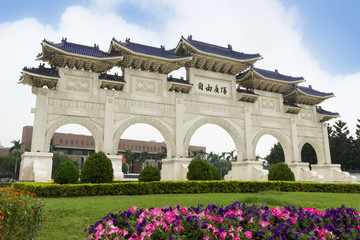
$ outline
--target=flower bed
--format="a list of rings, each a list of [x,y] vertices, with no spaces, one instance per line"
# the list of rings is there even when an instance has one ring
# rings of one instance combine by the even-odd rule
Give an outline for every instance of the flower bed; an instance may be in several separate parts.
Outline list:
[[[189,208],[178,206],[174,208],[170,207],[142,209],[132,208],[117,214],[110,213],[102,219],[84,230],[88,235],[88,239],[112,239],[116,240],[125,239],[133,240],[150,239],[201,239],[205,240],[216,239],[309,239],[355,239],[360,240],[360,213],[354,209],[343,206],[337,209],[328,209],[324,211],[318,211],[312,208],[281,207],[271,208],[257,205],[247,206],[239,202],[235,203],[226,207],[211,205],[205,208],[201,205]]]
[[[0,239],[31,239],[35,234],[42,224],[46,223],[43,219],[43,215],[45,202],[42,202],[38,200],[35,194],[12,188],[2,188],[0,192]]]

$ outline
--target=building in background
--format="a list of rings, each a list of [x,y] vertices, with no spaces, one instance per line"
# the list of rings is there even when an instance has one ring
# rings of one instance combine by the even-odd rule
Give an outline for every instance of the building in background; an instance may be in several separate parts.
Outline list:
[[[52,144],[53,150],[64,155],[68,156],[74,160],[79,159],[80,161],[84,161],[90,155],[95,152],[95,145],[93,137],[88,135],[75,134],[63,133],[59,133],[55,132],[53,136]],[[149,141],[132,140],[126,139],[120,139],[118,146],[118,153],[125,153],[127,149],[131,150],[135,153],[140,153],[146,151],[148,152],[148,157],[147,162],[152,165],[158,165],[155,161],[157,154],[163,150],[166,146],[165,142],[156,142],[155,140]],[[26,151],[31,149],[33,126],[24,126],[22,136],[22,151]],[[142,163],[138,161],[134,161],[134,173],[140,173],[142,168]],[[189,146],[189,151],[190,155],[192,150],[201,150],[206,153],[206,147],[196,146]]]

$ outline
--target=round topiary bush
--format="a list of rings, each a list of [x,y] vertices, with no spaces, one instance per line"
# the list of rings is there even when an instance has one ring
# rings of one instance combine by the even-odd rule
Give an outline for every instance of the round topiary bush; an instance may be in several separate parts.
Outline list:
[[[160,172],[156,167],[152,166],[148,165],[150,166],[146,166],[141,172],[138,178],[138,181],[143,182],[160,181],[161,178],[160,173]]]
[[[218,170],[218,169],[213,166],[212,166],[203,160],[199,158],[194,158],[190,163],[188,167],[187,178],[189,180],[220,180],[220,174]]]
[[[55,172],[54,177],[54,182],[60,184],[74,184],[78,182],[79,178],[79,170],[71,160],[67,160],[59,165],[59,166]]]
[[[280,162],[281,163],[277,163],[272,167],[271,167],[269,171],[268,178],[269,181],[273,180],[284,181],[295,181],[295,178],[294,174],[288,166],[287,164]]]
[[[111,160],[102,152],[98,152],[91,155],[85,162],[80,175],[80,182],[83,183],[109,183],[113,182],[114,175],[113,173],[113,169]]]

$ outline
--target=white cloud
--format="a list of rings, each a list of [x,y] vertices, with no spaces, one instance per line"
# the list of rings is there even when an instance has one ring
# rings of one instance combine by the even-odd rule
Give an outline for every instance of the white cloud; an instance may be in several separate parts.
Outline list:
[[[63,37],[67,37],[69,41],[87,45],[100,44],[101,49],[107,51],[112,37],[122,41],[129,36],[134,42],[157,46],[162,44],[169,48],[175,47],[181,35],[193,35],[194,39],[224,46],[230,43],[234,50],[250,53],[259,53],[265,58],[258,62],[256,66],[272,70],[276,68],[282,73],[294,76],[304,76],[307,84],[311,84],[315,89],[328,92],[333,91],[337,97],[322,104],[326,110],[339,111],[342,116],[342,120],[348,123],[350,129],[354,132],[356,118],[355,111],[360,108],[358,90],[360,73],[343,76],[333,76],[321,69],[318,62],[302,42],[301,24],[301,16],[296,7],[288,10],[277,0],[243,1],[233,1],[229,0],[217,1],[192,0],[174,1],[143,1],[133,0],[132,4],[139,7],[143,13],[159,13],[160,17],[153,23],[147,23],[146,27],[130,23],[123,17],[116,14],[115,8],[120,6],[125,1],[107,0],[93,0],[89,7],[79,6],[69,6],[63,14],[57,30],[48,25],[43,24],[32,18],[28,18],[17,21],[0,24],[0,50],[3,55],[0,61],[2,78],[1,83],[0,98],[2,112],[0,120],[0,140],[2,145],[10,146],[10,140],[21,139],[21,129],[23,125],[31,125],[33,117],[29,112],[35,103],[30,87],[17,84],[21,69],[25,66],[36,66],[34,59],[41,50],[40,41],[45,38],[51,41],[58,42]],[[157,24],[158,19],[164,19],[165,23],[160,28]]]

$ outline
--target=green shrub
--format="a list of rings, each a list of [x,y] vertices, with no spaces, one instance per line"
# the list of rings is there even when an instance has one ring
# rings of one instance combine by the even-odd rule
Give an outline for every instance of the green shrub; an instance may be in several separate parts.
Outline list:
[[[273,180],[280,181],[295,181],[295,178],[294,174],[288,166],[287,164],[280,162],[282,163],[277,163],[269,170],[268,179],[269,181]]]
[[[218,169],[213,166],[212,166],[203,160],[199,158],[194,158],[190,163],[188,167],[187,178],[189,180],[203,180],[201,181],[210,180],[218,180],[221,178]]]
[[[91,155],[85,162],[82,171],[81,170],[80,181],[82,183],[111,183],[113,180],[114,176],[113,172],[112,163],[110,159],[102,152],[98,152]]]
[[[34,193],[38,196],[45,197],[66,197],[89,196],[112,195],[133,195],[156,194],[175,194],[210,193],[252,193],[268,191],[295,192],[318,192],[341,193],[360,193],[360,184],[352,183],[315,183],[287,181],[165,181],[143,182],[136,182],[124,181],[117,183],[79,184],[63,184],[23,182],[14,183],[15,188]]]
[[[150,166],[146,166],[141,172],[138,178],[138,181],[143,182],[149,182],[156,181],[160,181],[161,178],[160,173],[160,172],[156,167],[152,166],[148,165]]]
[[[79,170],[71,160],[69,160],[60,164],[56,171],[54,175],[54,182],[60,184],[73,184],[78,182],[79,178]]]

